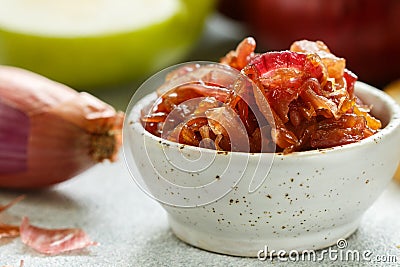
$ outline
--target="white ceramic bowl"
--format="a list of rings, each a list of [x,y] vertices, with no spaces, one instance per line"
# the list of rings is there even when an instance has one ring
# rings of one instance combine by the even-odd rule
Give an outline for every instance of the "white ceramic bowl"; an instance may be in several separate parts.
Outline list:
[[[365,103],[373,105],[373,114],[381,120],[385,127],[375,135],[355,143],[327,149],[291,153],[286,155],[266,153],[255,154],[235,152],[219,153],[206,149],[185,146],[160,139],[145,131],[138,120],[141,108],[154,100],[155,95],[149,95],[128,110],[128,114],[124,129],[124,152],[130,170],[135,179],[145,192],[161,202],[168,214],[170,225],[177,237],[194,246],[207,250],[231,255],[254,256],[267,245],[269,251],[319,249],[336,244],[338,239],[348,237],[357,229],[363,214],[380,195],[394,174],[400,157],[400,107],[385,93],[366,84],[357,81],[356,93]],[[259,162],[272,162],[268,175],[259,188],[253,192],[249,192],[249,187],[256,169],[260,167]],[[199,171],[191,172],[179,165],[180,159],[192,159],[187,165],[193,163]],[[201,169],[201,162],[209,160],[205,168]],[[207,194],[215,188],[215,193]]]

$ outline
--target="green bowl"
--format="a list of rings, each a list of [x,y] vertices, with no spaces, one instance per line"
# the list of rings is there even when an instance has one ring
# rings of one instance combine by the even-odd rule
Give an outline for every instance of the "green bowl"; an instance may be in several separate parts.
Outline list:
[[[0,24],[0,64],[21,67],[38,73],[57,81],[78,89],[90,89],[126,83],[139,79],[162,68],[175,63],[183,59],[200,35],[207,15],[213,10],[215,0],[178,0],[182,3],[178,12],[161,22],[135,30],[83,36],[48,36],[7,29]]]

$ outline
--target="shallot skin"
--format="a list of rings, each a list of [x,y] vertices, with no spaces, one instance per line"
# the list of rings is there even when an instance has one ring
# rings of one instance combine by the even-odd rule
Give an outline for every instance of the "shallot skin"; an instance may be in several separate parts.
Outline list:
[[[86,93],[80,93],[65,85],[56,82],[34,73],[16,67],[0,66],[0,188],[29,189],[46,187],[69,179],[86,170],[98,162],[108,159],[114,161],[121,143],[121,131],[123,119],[123,112],[117,112],[114,108],[91,95]]]
[[[39,227],[31,225],[29,221],[28,217],[23,217],[19,230],[22,242],[28,246],[32,248],[41,253],[45,254],[54,255],[69,251],[82,249],[91,246],[95,246],[99,244],[91,240],[87,234],[81,229],[77,228],[49,229]]]

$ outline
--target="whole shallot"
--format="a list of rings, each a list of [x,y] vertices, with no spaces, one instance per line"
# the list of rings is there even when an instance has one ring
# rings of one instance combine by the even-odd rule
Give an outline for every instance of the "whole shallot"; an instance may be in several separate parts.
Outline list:
[[[97,163],[107,159],[114,161],[121,143],[121,131],[123,119],[123,112],[116,112],[114,108],[91,95],[83,92],[80,93],[66,86],[29,71],[14,67],[0,66],[0,188],[39,188],[49,186],[64,181],[77,175]]]

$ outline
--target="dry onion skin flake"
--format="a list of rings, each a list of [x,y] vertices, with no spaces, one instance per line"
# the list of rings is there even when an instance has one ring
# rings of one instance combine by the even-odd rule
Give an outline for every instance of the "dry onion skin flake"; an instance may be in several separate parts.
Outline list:
[[[59,254],[64,252],[86,248],[86,247],[98,245],[98,243],[90,240],[89,236],[82,230],[78,228],[52,229],[48,229],[35,226],[31,225],[28,218],[24,217],[20,226],[20,234],[22,242],[37,251],[44,254]]]
[[[6,224],[0,222],[0,240],[3,238],[11,238],[18,237],[19,235],[19,226]],[[8,209],[25,198],[25,195],[22,195],[14,199],[7,204],[5,205],[0,205],[0,213]]]
[[[0,223],[0,239],[5,238],[10,238],[21,237],[22,242],[26,245],[43,254],[49,254],[54,255],[74,250],[79,250],[91,246],[95,246],[99,244],[91,240],[87,234],[82,229],[78,228],[51,229],[34,226],[30,224],[28,217],[24,216],[19,226]],[[25,198],[25,195],[21,195],[8,203],[8,204],[0,206],[0,213],[13,206]]]

